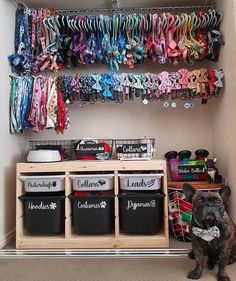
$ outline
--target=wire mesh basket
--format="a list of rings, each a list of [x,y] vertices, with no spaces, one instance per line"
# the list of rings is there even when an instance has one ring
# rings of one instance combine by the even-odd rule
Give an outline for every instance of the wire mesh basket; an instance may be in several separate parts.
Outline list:
[[[116,139],[115,142],[115,147],[116,157],[121,160],[146,159],[152,159],[155,151],[154,144],[155,146],[155,139],[153,138],[144,138],[142,139]]]
[[[169,215],[170,227],[175,238],[178,240],[186,242],[191,242],[191,238],[189,232],[189,224],[192,218],[192,204],[186,201],[185,196],[181,190],[170,190],[169,188],[168,192],[169,200],[168,208],[169,206]]]
[[[74,159],[74,154],[73,141],[71,140],[36,140],[32,141],[29,141],[29,144],[30,150],[38,150],[42,149],[51,150],[59,150],[63,160],[70,160]]]
[[[169,215],[170,227],[175,238],[178,240],[186,242],[191,242],[191,238],[189,232],[189,223],[191,222],[192,218],[192,204],[187,201],[182,189],[180,189],[168,188],[168,192],[169,202],[168,206],[169,210]],[[218,192],[220,188],[220,187],[212,187],[207,188],[203,188],[205,189],[197,188],[202,192]]]

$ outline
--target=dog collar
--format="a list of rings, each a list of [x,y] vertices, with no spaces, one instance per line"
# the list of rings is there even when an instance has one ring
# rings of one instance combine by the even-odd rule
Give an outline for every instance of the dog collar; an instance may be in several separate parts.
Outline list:
[[[206,229],[203,229],[198,227],[194,227],[192,228],[192,232],[195,236],[199,237],[204,240],[208,242],[212,241],[213,239],[221,237],[220,236],[220,231],[218,227],[216,226]]]

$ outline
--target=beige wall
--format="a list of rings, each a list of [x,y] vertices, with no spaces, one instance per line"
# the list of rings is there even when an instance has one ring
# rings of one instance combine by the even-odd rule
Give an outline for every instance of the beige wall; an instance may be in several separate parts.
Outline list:
[[[7,75],[10,74],[10,69],[7,60],[7,55],[12,52],[14,36],[14,24],[15,20],[14,18],[15,8],[8,0],[2,0],[0,4],[0,26],[2,27],[0,30],[1,45],[0,60],[0,71],[1,99],[0,122],[1,133],[0,142],[1,151],[0,162],[0,247],[6,243],[6,239],[10,238],[12,232],[15,228],[15,163],[20,160],[23,152],[25,143],[24,138],[13,136],[9,134],[9,88],[10,80]]]
[[[213,148],[219,157],[220,160],[218,164],[223,174],[227,176],[232,190],[231,205],[231,212],[235,222],[236,222],[236,204],[233,203],[236,201],[236,144],[235,140],[236,138],[236,128],[235,124],[236,118],[236,84],[235,80],[236,76],[236,43],[235,20],[235,8],[234,4],[235,0],[226,0],[228,1],[217,0],[217,7],[222,10],[224,14],[224,20],[221,28],[224,34],[226,44],[222,50],[218,65],[223,68],[225,75],[225,82],[224,97],[216,103],[214,110],[213,123]]]

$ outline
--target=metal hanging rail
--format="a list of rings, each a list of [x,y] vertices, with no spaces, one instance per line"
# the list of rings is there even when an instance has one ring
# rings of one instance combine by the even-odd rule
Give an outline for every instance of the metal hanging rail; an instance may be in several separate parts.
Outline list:
[[[147,14],[155,12],[159,12],[160,13],[170,11],[174,12],[185,11],[198,11],[202,10],[205,11],[210,9],[214,9],[214,5],[215,6],[212,1],[212,5],[187,6],[167,7],[160,7],[140,8],[136,8],[132,7],[128,8],[106,9],[107,8],[91,9],[59,9],[55,10],[60,14],[67,15],[77,15],[75,14],[84,15],[95,15],[100,14],[107,15],[115,13],[122,13],[124,14],[138,12],[142,14]]]

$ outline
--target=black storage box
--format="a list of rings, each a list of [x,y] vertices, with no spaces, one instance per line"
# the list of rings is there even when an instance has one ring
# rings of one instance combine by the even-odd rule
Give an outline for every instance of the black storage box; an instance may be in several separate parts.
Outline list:
[[[29,233],[34,234],[55,234],[64,232],[65,220],[65,199],[64,192],[59,192],[55,193],[50,193],[50,195],[45,193],[26,193],[18,197],[23,201],[24,205],[25,221],[26,229]]]
[[[69,195],[72,201],[73,219],[75,230],[77,233],[84,234],[96,234],[109,233],[113,231],[114,225],[114,195],[100,195],[102,196],[93,195],[78,197],[79,196]]]
[[[155,234],[161,229],[163,221],[163,202],[164,194],[157,192],[126,192],[119,195],[119,202],[120,222],[121,230],[127,233],[146,234]]]

